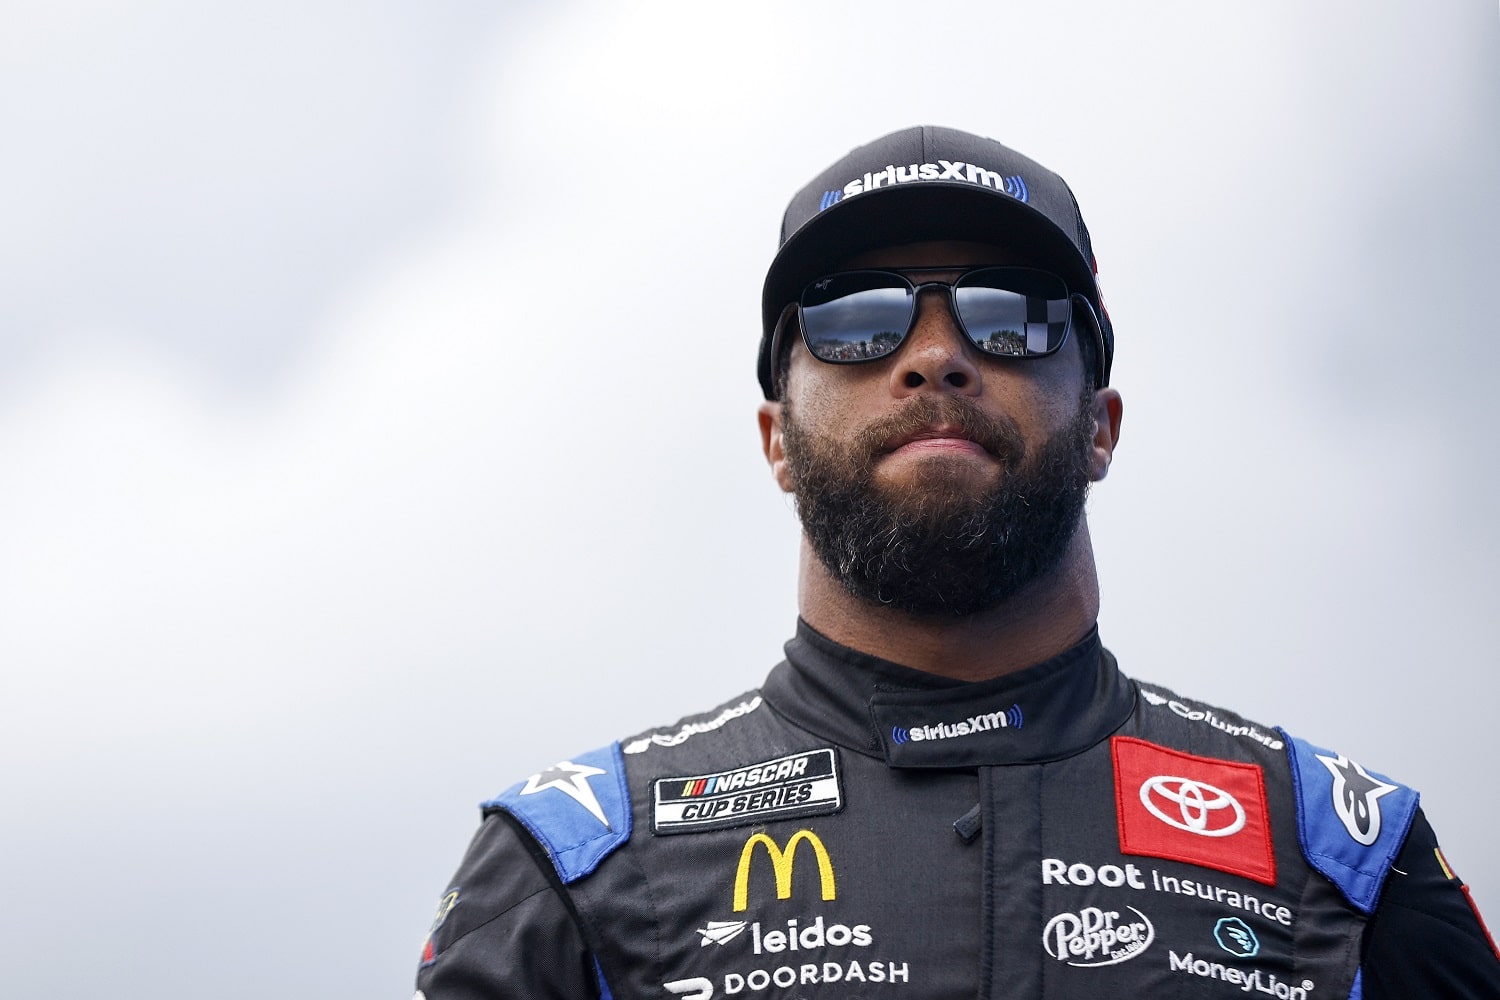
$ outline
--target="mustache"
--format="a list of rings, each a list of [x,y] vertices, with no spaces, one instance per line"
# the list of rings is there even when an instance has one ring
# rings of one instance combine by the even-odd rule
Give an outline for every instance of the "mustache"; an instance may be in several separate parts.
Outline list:
[[[876,420],[858,432],[855,438],[853,453],[866,466],[871,465],[888,440],[909,437],[931,426],[948,425],[956,427],[964,437],[974,441],[1009,468],[1015,468],[1024,460],[1025,444],[1019,429],[1009,416],[988,414],[975,404],[959,397],[915,396],[901,411]]]

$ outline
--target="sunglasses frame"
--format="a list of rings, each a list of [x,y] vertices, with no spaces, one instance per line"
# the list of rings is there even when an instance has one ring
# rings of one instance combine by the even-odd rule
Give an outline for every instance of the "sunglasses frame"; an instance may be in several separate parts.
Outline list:
[[[771,347],[772,385],[780,378],[780,358],[786,322],[796,316],[798,333],[810,355],[820,363],[836,365],[858,364],[883,361],[895,356],[909,337],[917,318],[917,301],[922,291],[928,288],[945,289],[948,310],[966,341],[984,357],[999,360],[1033,360],[1054,355],[1066,345],[1081,307],[1095,345],[1095,376],[1098,385],[1104,385],[1103,358],[1105,353],[1103,335],[1096,312],[1086,296],[1071,290],[1063,278],[1045,269],[998,265],[973,266],[963,265],[900,268],[857,268],[822,276],[807,283],[798,298],[784,307],[774,329]],[[1056,346],[1046,352],[1014,355],[990,353],[978,345],[955,305],[954,292],[958,283],[971,274],[988,270],[1026,271],[1042,274],[1055,279],[1067,293],[1070,305],[1068,323]],[[829,359],[819,357],[808,341],[802,302],[808,288],[828,278],[860,273],[886,274],[901,278],[912,291],[911,314],[901,338],[892,350],[880,356],[864,358]],[[959,272],[952,281],[915,282],[908,276],[929,273],[948,273]]]

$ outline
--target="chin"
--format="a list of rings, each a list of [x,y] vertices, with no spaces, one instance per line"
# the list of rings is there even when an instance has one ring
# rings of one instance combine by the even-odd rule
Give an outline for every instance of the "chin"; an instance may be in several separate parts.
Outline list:
[[[892,495],[904,497],[914,492],[936,492],[976,498],[993,490],[1004,474],[993,462],[981,464],[968,456],[948,456],[928,456],[916,462],[902,463],[898,467],[882,466],[871,479],[874,485]]]

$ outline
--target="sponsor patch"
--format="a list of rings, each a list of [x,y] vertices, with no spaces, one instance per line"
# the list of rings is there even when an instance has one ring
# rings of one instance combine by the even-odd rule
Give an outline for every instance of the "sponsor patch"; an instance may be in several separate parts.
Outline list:
[[[1024,713],[1019,704],[1013,704],[1008,709],[975,715],[951,722],[911,726],[893,725],[891,731],[891,742],[896,745],[917,742],[949,739],[979,734],[1005,728],[1021,729],[1024,724]]]
[[[440,901],[435,915],[422,949],[420,967],[424,968],[434,963],[437,957],[436,934],[459,901],[459,888],[453,888],[448,891]]]
[[[715,731],[731,721],[753,712],[761,706],[763,700],[757,695],[744,702],[725,708],[716,716],[706,721],[685,723],[677,731],[652,733],[633,740],[623,746],[623,753],[632,755],[644,752],[653,746],[664,747],[675,747],[696,735]]]
[[[1097,866],[1081,862],[1070,863],[1062,859],[1044,858],[1042,862],[1042,884],[1087,887],[1097,885],[1109,888],[1126,888],[1193,897],[1244,911],[1287,927],[1292,926],[1295,916],[1293,911],[1273,897],[1265,899],[1206,881],[1199,881],[1161,874],[1155,867],[1144,870],[1129,862],[1124,865],[1105,864]]]
[[[1303,853],[1313,867],[1333,882],[1351,903],[1365,913],[1371,913],[1406,837],[1420,802],[1417,793],[1359,765],[1344,756],[1288,736],[1294,786],[1298,801],[1298,829]]]
[[[1276,735],[1262,731],[1253,724],[1228,720],[1220,717],[1214,709],[1189,703],[1176,698],[1169,698],[1142,685],[1138,685],[1141,695],[1152,707],[1165,707],[1183,719],[1204,724],[1233,736],[1250,739],[1272,750],[1283,750],[1285,745]]]
[[[1473,898],[1470,888],[1456,874],[1447,861],[1443,853],[1439,847],[1434,846],[1433,853],[1442,871],[1447,879],[1458,883],[1467,903],[1493,951],[1500,957],[1500,950]]]
[[[630,839],[632,828],[632,809],[618,742],[558,763],[513,786],[481,806],[487,815],[497,809],[505,810],[521,822],[546,851],[564,884],[569,884],[593,872],[602,859]]]
[[[841,189],[825,191],[820,200],[819,211],[826,210],[846,198],[886,186],[929,181],[953,181],[987,187],[1003,192],[1021,202],[1029,202],[1029,190],[1023,177],[1019,175],[1005,175],[976,164],[939,159],[935,162],[914,163],[907,165],[889,165],[882,170],[865,173],[860,177],[851,180]]]
[[[1043,885],[1055,884],[1078,886],[1091,886],[1097,883],[1106,887],[1116,888],[1124,886],[1138,890],[1147,888],[1140,868],[1127,862],[1123,867],[1109,864],[1096,867],[1085,863],[1069,864],[1060,859],[1045,858],[1042,862]]]
[[[1398,786],[1381,780],[1371,775],[1362,766],[1340,754],[1314,754],[1315,758],[1328,770],[1333,780],[1331,800],[1336,815],[1354,840],[1364,846],[1371,846],[1379,839],[1381,828],[1380,798],[1397,790]]]
[[[1129,737],[1112,737],[1119,839],[1122,853],[1178,861],[1223,871],[1274,886],[1277,880],[1262,768],[1257,765],[1196,756]]]
[[[799,906],[791,911],[801,915],[770,920],[711,920],[696,930],[700,948],[710,948],[720,961],[735,963],[735,971],[722,972],[722,996],[821,984],[845,983],[906,985],[912,981],[908,962],[892,959],[868,923],[842,923],[819,912],[810,917]],[[748,905],[747,880],[752,859],[765,846],[775,877],[776,899],[786,900],[792,897],[792,876],[799,844],[808,848],[817,864],[816,884],[825,903],[837,899],[831,862],[817,835],[805,830],[793,834],[783,849],[762,832],[751,835],[742,851],[736,877],[735,910],[741,913]],[[695,1000],[710,1000],[720,995],[713,981],[704,977],[672,980],[662,984],[669,992]],[[768,900],[768,893],[758,893],[759,900]],[[811,893],[798,893],[804,903]],[[811,888],[814,880],[808,879],[804,889]],[[773,965],[780,959],[788,964]]]
[[[825,903],[837,898],[836,879],[831,859],[821,839],[812,830],[802,829],[792,834],[783,847],[764,832],[753,833],[744,844],[739,857],[733,887],[733,910],[737,913],[745,911],[748,907],[750,873],[758,847],[764,847],[774,876],[775,897],[779,900],[786,900],[792,897],[793,876],[799,847],[806,844],[817,867],[819,893]]]
[[[561,792],[580,805],[606,829],[612,829],[609,820],[590,781],[591,778],[609,774],[606,769],[564,760],[545,770],[531,776],[517,794],[522,797],[552,791]]]
[[[748,992],[753,994],[763,992],[773,987],[784,990],[797,986],[843,983],[907,985],[911,982],[910,970],[907,962],[873,960],[865,962],[854,960],[847,962],[802,963],[752,969],[746,973],[730,972],[723,976],[723,993],[727,996]],[[698,993],[692,1000],[712,998],[713,993]]]
[[[870,925],[866,924],[847,925],[839,923],[826,923],[821,913],[810,921],[793,918],[786,921],[783,928],[770,925],[763,933],[761,921],[750,924],[752,951],[757,956],[767,953],[792,952],[805,952],[849,946],[868,949],[874,942]]]
[[[697,933],[700,935],[700,947],[705,947],[710,944],[722,945],[740,935],[748,926],[746,922],[741,920],[733,921],[708,921],[705,927],[698,929]]]
[[[837,755],[833,748],[821,748],[713,773],[657,779],[653,784],[652,832],[663,835],[711,830],[764,823],[771,820],[829,814],[839,811],[843,804]]]
[[[1246,969],[1217,962],[1196,958],[1191,952],[1180,956],[1174,951],[1169,951],[1168,966],[1170,972],[1184,974],[1203,979],[1220,980],[1247,994],[1264,994],[1284,1000],[1308,1000],[1316,987],[1311,979],[1303,979],[1297,984],[1283,980],[1275,974],[1259,968]],[[1357,991],[1350,996],[1358,996]]]
[[[1245,921],[1237,917],[1225,917],[1217,921],[1214,930],[1214,938],[1223,950],[1236,957],[1247,958],[1256,956],[1260,949],[1260,944],[1254,932]]]
[[[1043,930],[1043,946],[1050,956],[1071,966],[1085,968],[1118,964],[1136,957],[1147,949],[1154,939],[1154,928],[1144,913],[1133,907],[1126,907],[1128,914],[1091,907],[1086,907],[1076,912],[1064,912],[1052,917]]]

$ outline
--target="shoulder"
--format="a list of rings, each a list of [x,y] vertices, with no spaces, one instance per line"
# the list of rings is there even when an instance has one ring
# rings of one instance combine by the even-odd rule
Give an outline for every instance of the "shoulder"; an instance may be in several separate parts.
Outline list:
[[[513,785],[480,806],[487,816],[504,811],[520,822],[543,849],[565,885],[593,872],[603,858],[630,839],[632,828],[631,799],[619,742],[561,760]]]
[[[763,704],[758,691],[751,691],[712,709],[680,719],[670,726],[655,729],[562,760],[516,783],[480,806],[487,816],[501,811],[510,815],[528,831],[551,862],[563,884],[570,884],[594,872],[604,859],[632,839],[638,803],[649,795],[651,782],[662,780],[662,766],[695,769],[712,768],[719,759],[733,758],[740,746],[756,742],[763,727],[754,724]]]
[[[666,749],[681,747],[693,740],[695,748],[708,752],[707,744],[734,738],[735,730],[744,728],[744,724],[730,725],[740,720],[759,721],[764,704],[759,689],[745,693],[707,711],[687,716],[668,726],[649,730],[622,741],[623,752],[631,756],[642,754],[655,748]],[[714,739],[699,739],[710,734],[714,734]]]
[[[1365,1000],[1394,1000],[1413,996],[1500,997],[1500,959],[1465,886],[1447,862],[1422,812],[1417,791],[1341,753],[1245,717],[1231,710],[1186,698],[1158,685],[1136,682],[1137,708],[1125,735],[1175,758],[1152,757],[1160,767],[1141,773],[1183,795],[1190,783],[1195,802],[1206,808],[1265,792],[1268,821],[1275,827],[1279,858],[1288,847],[1366,921],[1359,950]],[[1255,770],[1254,782],[1235,784],[1247,768]],[[1257,807],[1246,801],[1246,811],[1254,815]]]
[[[508,816],[490,815],[481,826],[440,901],[422,949],[417,979],[420,996],[468,996],[480,983],[493,995],[587,997],[597,981],[592,956],[549,867],[532,840]]]
[[[1362,946],[1364,992],[1367,1000],[1437,995],[1448,997],[1493,997],[1500,994],[1500,957],[1468,890],[1445,857],[1423,813],[1419,809],[1372,918]]]
[[[1263,768],[1274,799],[1291,800],[1300,850],[1309,865],[1327,878],[1360,912],[1371,913],[1387,875],[1408,835],[1419,806],[1418,792],[1339,753],[1272,727],[1250,720],[1231,710],[1188,699],[1160,686],[1136,681],[1139,697],[1136,718],[1147,739],[1158,739],[1211,758],[1254,762]]]
[[[1408,836],[1419,807],[1419,793],[1343,755],[1298,738],[1288,737],[1288,752],[1297,799],[1299,832],[1304,853],[1311,865],[1335,883],[1350,901],[1365,913],[1371,912],[1396,858]]]
[[[588,996],[597,990],[597,969],[572,897],[581,881],[633,838],[638,810],[645,817],[652,774],[663,769],[701,768],[763,738],[765,730],[753,724],[763,704],[755,691],[664,727],[568,757],[517,781],[480,805],[484,820],[442,899],[423,950],[419,985],[434,997],[459,983],[493,982],[497,994],[524,996]],[[516,961],[496,961],[496,956],[510,956]],[[547,961],[531,960],[544,953]]]
[[[1216,744],[1239,745],[1258,752],[1280,753],[1285,747],[1285,736],[1278,729],[1248,719],[1231,710],[1189,699],[1161,686],[1137,680],[1138,702],[1137,717],[1149,728],[1176,732],[1191,744],[1208,748]]]

